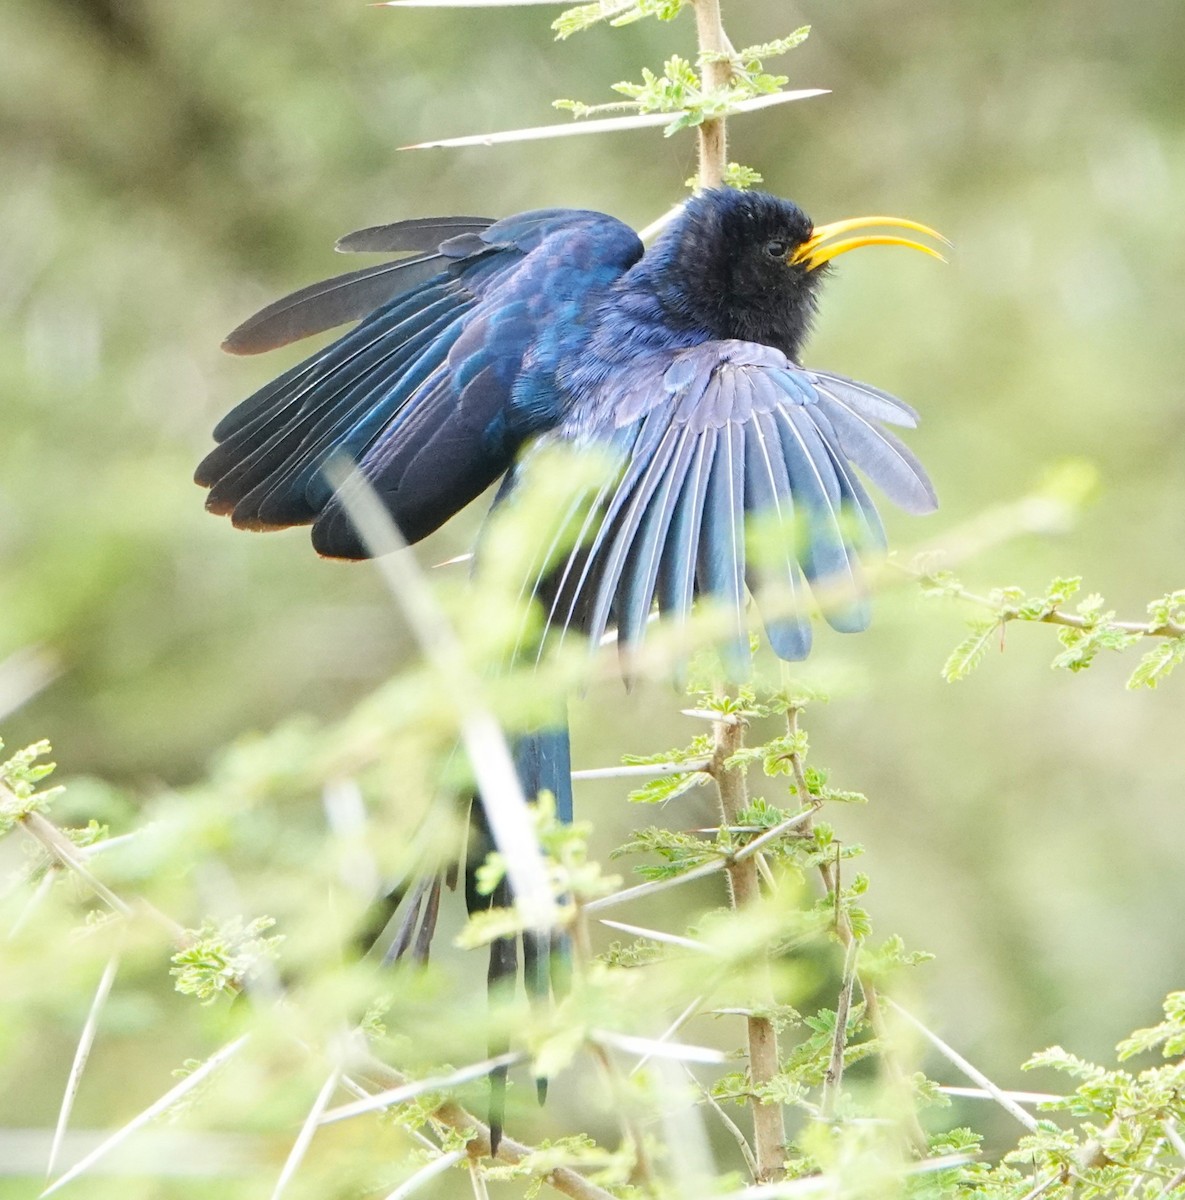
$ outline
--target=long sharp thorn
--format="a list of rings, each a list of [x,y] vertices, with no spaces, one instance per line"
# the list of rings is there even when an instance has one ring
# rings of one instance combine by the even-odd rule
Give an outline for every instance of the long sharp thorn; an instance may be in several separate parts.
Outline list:
[[[67,1184],[83,1174],[133,1134],[169,1109],[242,1049],[249,1039],[249,1035],[244,1035],[219,1050],[171,1089],[80,1160],[41,1193],[41,1200],[58,1191]]]
[[[63,1096],[53,1137],[46,1172],[47,1181],[52,1178],[81,1080],[96,1035],[99,1016],[111,991],[118,969],[120,957],[118,953],[111,956],[100,979],[79,1039]]]
[[[340,1067],[335,1067],[330,1073],[318,1093],[294,1142],[271,1196],[271,1200],[279,1200],[297,1171],[303,1160],[314,1135],[321,1117],[338,1085],[342,1073]]]

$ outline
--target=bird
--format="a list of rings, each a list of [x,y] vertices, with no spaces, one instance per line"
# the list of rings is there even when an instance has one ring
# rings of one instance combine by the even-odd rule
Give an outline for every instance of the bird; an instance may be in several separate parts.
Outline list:
[[[838,256],[867,245],[903,246],[941,259],[940,251],[900,231],[945,241],[933,228],[902,218],[875,215],[816,225],[797,204],[765,192],[718,187],[693,195],[647,249],[631,226],[606,213],[550,207],[498,219],[465,216],[417,218],[361,229],[338,240],[338,251],[402,256],[310,285],[268,306],[238,326],[222,344],[232,354],[257,354],[355,321],[353,328],[237,405],[214,427],[214,447],[195,471],[209,510],[250,531],[310,525],[313,548],[326,558],[366,559],[368,544],[351,520],[348,499],[324,469],[335,455],[351,459],[408,543],[417,543],[501,480],[494,507],[512,492],[535,454],[552,445],[609,455],[615,466],[581,510],[579,536],[531,585],[556,636],[578,632],[595,644],[613,632],[624,656],[642,644],[653,609],[667,619],[686,620],[695,602],[710,601],[732,617],[731,652],[747,654],[747,600],[771,580],[788,600],[763,613],[768,644],[782,660],[801,661],[811,650],[810,587],[828,597],[821,614],[839,632],[862,631],[871,619],[860,560],[885,548],[885,532],[864,480],[905,511],[920,515],[937,507],[934,489],[920,462],[885,426],[915,427],[915,409],[879,388],[802,364],[802,352],[817,311],[820,286]],[[573,818],[567,725],[556,726],[519,735],[514,753],[526,796],[551,791],[560,820]],[[765,513],[789,522],[775,563],[755,564],[745,550],[744,520]],[[526,940],[523,967],[529,990],[547,990],[546,949]],[[513,943],[504,938],[492,949],[491,984],[518,971]],[[505,885],[492,898],[466,888],[470,910],[509,901]],[[438,881],[427,907],[434,923]]]

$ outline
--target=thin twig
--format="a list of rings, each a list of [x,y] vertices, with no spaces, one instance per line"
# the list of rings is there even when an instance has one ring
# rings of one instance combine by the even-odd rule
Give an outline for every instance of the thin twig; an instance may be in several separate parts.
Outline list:
[[[1107,628],[1140,635],[1144,637],[1185,637],[1185,626],[1172,621],[1162,623],[1108,620],[1102,623],[1079,614],[1068,613],[1059,608],[1052,608],[1036,616],[1021,617],[1019,609],[1014,606],[1002,605],[988,597],[971,592],[960,584],[946,585],[946,593],[953,597],[998,613],[1003,623],[1022,619],[1027,623],[1045,623],[1079,629],[1092,629],[1103,623]],[[902,570],[917,579],[923,581],[932,576],[932,572],[901,566]]]
[[[62,869],[59,863],[53,862],[46,869],[32,894],[31,894],[14,921],[7,935],[8,940],[14,940],[52,890]],[[34,872],[30,872],[30,877],[18,879],[18,886],[26,886]]]
[[[847,1027],[855,974],[855,965],[859,942],[854,940],[848,944],[845,954],[842,982],[835,1012],[835,1030],[829,1064],[824,1078],[821,1105],[821,1111],[824,1119],[830,1120],[834,1115],[836,1101],[841,1091],[845,1060]]]
[[[1054,1174],[1040,1184],[1035,1186],[1021,1199],[1024,1200],[1035,1200],[1051,1187],[1060,1181],[1060,1175]]]
[[[311,1143],[322,1115],[339,1083],[342,1072],[336,1065],[330,1072],[317,1094],[288,1155],[272,1193],[271,1200],[279,1200],[299,1168]]]
[[[432,1116],[438,1123],[468,1138],[465,1150],[473,1160],[490,1156],[489,1126],[453,1100],[446,1100],[433,1111]],[[569,1168],[557,1167],[542,1175],[545,1182],[573,1200],[615,1200],[610,1193]],[[354,1073],[368,1077],[387,1090],[405,1086],[409,1083],[399,1072],[367,1054]],[[504,1135],[495,1158],[501,1163],[516,1164],[535,1153],[535,1149]]]
[[[623,1135],[631,1145],[634,1155],[634,1164],[630,1182],[643,1186],[650,1191],[655,1191],[655,1175],[643,1132],[638,1122],[627,1089],[627,1081],[604,1045],[590,1038],[586,1048],[596,1063],[611,1094]],[[587,914],[583,908],[578,908],[577,918],[573,926],[573,941],[574,958],[577,968],[586,973],[593,956]],[[647,1052],[644,1047],[639,1053]]]
[[[570,775],[574,781],[580,780],[607,779],[640,776],[663,776],[675,774],[688,774],[706,771],[712,760],[704,759],[682,762],[671,762],[621,765],[614,767],[596,768],[573,771]]]
[[[879,996],[870,979],[856,969],[855,976],[863,994],[865,1015],[880,1046],[880,1059],[888,1084],[901,1101],[906,1135],[915,1153],[924,1154],[928,1147],[928,1140],[917,1119],[904,1073],[892,1052],[889,1034],[881,1010]],[[825,859],[817,866],[826,892],[834,896],[836,901],[835,934],[847,953],[853,945],[859,946],[849,919],[840,901],[840,885],[836,868]],[[811,804],[812,798],[801,753],[790,754],[791,768],[799,800],[804,804]],[[786,716],[788,734],[792,743],[796,740],[799,732],[798,720],[800,709],[796,706],[789,706]],[[803,837],[811,838],[814,831],[811,808],[803,825]]]
[[[590,1041],[630,1053],[679,1061],[709,1064],[720,1064],[728,1060],[724,1052],[711,1048],[617,1033],[613,1031],[593,1029],[589,1035]]]
[[[96,895],[114,911],[124,916],[134,916],[135,909],[95,876],[85,861],[85,857],[67,836],[38,811],[28,811],[18,819],[22,829],[45,849],[62,865],[79,876]],[[147,901],[140,899],[136,905],[167,931],[172,941],[182,946],[188,943],[189,937],[184,927],[161,912]],[[0,792],[9,792],[1,784]]]
[[[1182,1138],[1176,1126],[1176,1122],[1169,1121],[1164,1124],[1164,1130],[1165,1136],[1175,1150],[1179,1157],[1185,1158],[1185,1139]]]
[[[433,1179],[455,1165],[467,1156],[463,1150],[455,1150],[441,1155],[417,1171],[409,1178],[386,1197],[386,1200],[405,1200]]]
[[[524,1052],[512,1052],[488,1059],[440,1076],[411,1081],[404,1080],[394,1087],[324,1112],[318,1119],[318,1124],[327,1125],[404,1103],[426,1093],[443,1091],[486,1076],[499,1067],[515,1065],[527,1058]]]
[[[1171,1196],[1178,1187],[1185,1183],[1185,1168],[1171,1178],[1165,1186],[1162,1195],[1166,1196]]]
[[[624,116],[568,121],[540,126],[474,134],[435,140],[397,147],[401,151],[495,145],[518,142],[591,135],[603,133],[664,126],[676,121],[686,110],[677,110],[658,113],[636,113]],[[738,101],[732,108],[733,113],[746,113],[785,103],[826,95],[827,89],[810,88],[782,91]]]
[[[706,999],[706,994],[695,997],[658,1038],[657,1043],[665,1043],[679,1031],[697,1012]],[[653,1056],[653,1051],[648,1051],[630,1070],[631,1077],[643,1068]]]
[[[672,877],[636,885],[586,903],[581,910],[590,914],[652,895],[708,876],[743,862],[757,854],[769,844],[791,829],[808,823],[818,805],[793,815],[735,851],[723,852],[718,860],[709,862]],[[736,823],[725,822],[725,828],[736,828]]]
[[[731,860],[723,857],[721,859],[703,864],[688,871],[672,877],[636,885],[588,902],[582,906],[582,911],[590,914],[659,893],[714,874],[724,869]]]
[[[468,1165],[468,1169],[475,1200],[489,1200],[485,1179],[478,1165],[474,1160],[470,1159]]]
[[[757,1163],[750,1146],[743,1132],[729,1116],[711,1093],[695,1076],[689,1068],[685,1068],[689,1077],[700,1092],[704,1099],[736,1142],[750,1172],[751,1177],[756,1180],[758,1173]]]
[[[776,840],[792,829],[809,823],[820,805],[816,802],[809,807],[795,814],[772,827],[731,855],[731,862],[741,862],[765,849],[768,844]]]
[[[602,918],[599,924],[639,937],[648,939],[662,944],[666,944],[703,953],[715,953],[707,943],[657,930]]]
[[[1065,1100],[1065,1096],[1049,1093],[1037,1093],[1004,1089],[1000,1089],[1002,1094],[1021,1104],[1029,1104],[1052,1103]],[[982,1088],[954,1086],[939,1086],[937,1090],[942,1094],[953,1097],[997,1101],[997,1095]]]
[[[185,1095],[195,1088],[239,1051],[248,1042],[248,1035],[243,1035],[219,1050],[167,1092],[81,1159],[42,1192],[41,1200],[57,1191],[82,1174],[138,1130],[172,1107]]]

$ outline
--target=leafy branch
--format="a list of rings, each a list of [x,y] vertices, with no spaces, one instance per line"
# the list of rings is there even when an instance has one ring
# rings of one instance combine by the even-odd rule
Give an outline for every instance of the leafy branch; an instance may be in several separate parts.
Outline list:
[[[1003,643],[1005,629],[1012,621],[1057,625],[1063,650],[1053,659],[1052,667],[1077,672],[1088,668],[1102,651],[1120,652],[1150,639],[1159,643],[1145,653],[1126,683],[1129,689],[1154,688],[1185,660],[1185,589],[1170,592],[1147,604],[1147,621],[1118,620],[1099,594],[1088,594],[1069,611],[1065,607],[1081,589],[1081,577],[1055,578],[1041,595],[1029,595],[1019,587],[997,588],[983,596],[969,590],[948,571],[921,574],[920,578],[925,596],[959,599],[987,611],[969,621],[971,632],[952,652],[943,667],[943,677],[952,682],[966,678],[982,661],[993,642]]]
[[[785,39],[739,50],[701,50],[694,65],[676,54],[666,61],[661,75],[643,67],[641,83],[622,81],[611,86],[613,90],[627,97],[625,101],[592,105],[568,99],[554,101],[553,106],[581,118],[623,111],[678,114],[662,131],[667,138],[682,129],[701,126],[705,121],[722,119],[732,114],[745,101],[778,93],[789,81],[788,76],[766,73],[760,59],[787,52],[807,38],[809,27],[804,26]],[[723,67],[726,81],[722,86],[707,86],[708,67]]]

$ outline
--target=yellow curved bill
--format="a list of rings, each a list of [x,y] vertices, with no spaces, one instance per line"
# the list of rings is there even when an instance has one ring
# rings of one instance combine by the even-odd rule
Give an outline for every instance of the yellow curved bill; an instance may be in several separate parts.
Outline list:
[[[810,237],[790,254],[788,261],[793,264],[805,264],[808,270],[816,269],[840,254],[860,247],[872,245],[896,245],[913,249],[945,262],[945,257],[935,249],[913,239],[882,233],[843,237],[858,230],[888,227],[905,229],[924,234],[948,246],[950,241],[933,228],[908,219],[885,216],[869,216],[843,220],[815,227]]]

